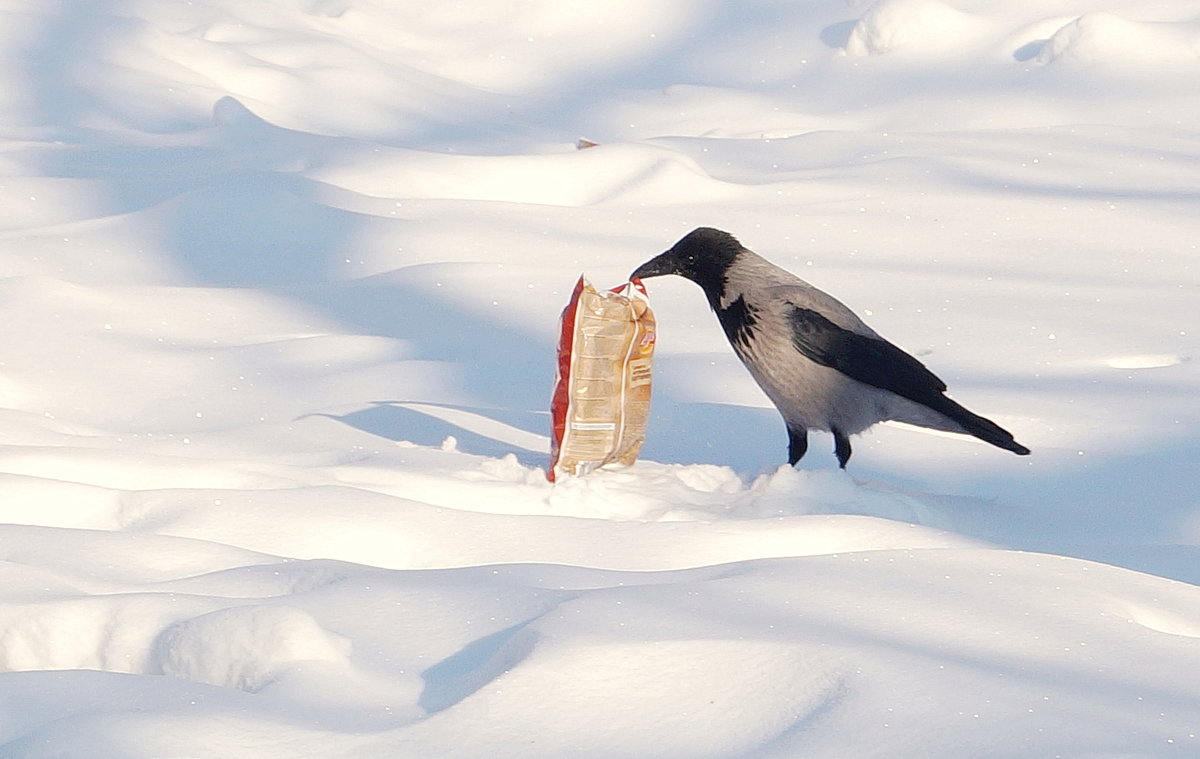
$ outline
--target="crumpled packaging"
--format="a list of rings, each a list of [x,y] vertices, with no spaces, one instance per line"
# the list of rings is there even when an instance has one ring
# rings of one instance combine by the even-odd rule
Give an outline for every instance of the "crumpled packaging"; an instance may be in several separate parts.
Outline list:
[[[598,290],[581,276],[562,315],[555,385],[551,405],[552,429],[551,463],[546,476],[553,482],[564,476],[582,476],[608,464],[630,465],[635,461],[643,444],[650,407],[652,362],[655,343],[655,320],[644,285],[636,279],[610,290]]]

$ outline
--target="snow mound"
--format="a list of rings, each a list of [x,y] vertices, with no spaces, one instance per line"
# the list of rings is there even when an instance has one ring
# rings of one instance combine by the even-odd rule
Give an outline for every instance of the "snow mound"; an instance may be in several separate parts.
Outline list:
[[[1163,368],[1177,365],[1188,359],[1177,355],[1167,354],[1153,354],[1149,355],[1132,355],[1112,357],[1104,361],[1107,366],[1118,369],[1140,369]]]
[[[510,650],[496,653],[505,669],[479,690],[447,708],[442,719],[429,721],[432,728],[440,721],[464,724],[491,722],[506,725],[506,733],[538,735],[539,751],[546,755],[568,755],[581,744],[604,756],[631,756],[654,735],[664,736],[674,756],[704,757],[735,756],[773,740],[804,721],[835,697],[839,684],[838,664],[825,659],[818,648],[783,641],[702,639],[658,640],[648,643],[570,637],[558,639],[547,629],[520,660],[513,663]],[[520,707],[522,701],[537,698],[548,689],[555,694],[533,713]],[[581,724],[572,717],[584,708],[593,716]],[[498,740],[512,751],[511,737],[503,734]],[[662,705],[633,708],[634,703]],[[529,641],[519,640],[514,645],[531,646]]]
[[[689,158],[653,146],[624,144],[571,152],[529,156],[446,155],[398,148],[383,150],[376,148],[309,171],[305,175],[333,186],[369,196],[470,200],[562,206],[584,206],[604,202],[633,203],[676,193],[693,195],[704,201],[732,197],[736,190],[712,179]]]
[[[984,27],[984,23],[972,15],[937,0],[881,0],[868,8],[852,29],[845,45],[846,53],[858,56],[880,55],[896,51],[917,55],[940,54],[967,47]]]
[[[352,647],[350,641],[325,630],[306,612],[293,607],[265,605],[224,609],[176,623],[164,631],[156,646],[156,661],[163,674],[222,687],[256,692],[299,663],[320,662],[347,665]]]
[[[1037,55],[1037,62],[1044,64],[1065,60],[1072,60],[1080,63],[1122,65],[1134,63],[1154,64],[1173,63],[1195,63],[1200,57],[1200,22],[1150,22],[1134,21],[1114,13],[1098,11],[1078,17],[1054,33]]]
[[[190,610],[194,613],[210,607],[199,601],[179,603],[167,597],[134,596],[115,599],[97,597],[69,598],[40,603],[7,606],[0,614],[0,671],[90,669],[142,674],[152,671],[148,658],[156,632],[169,624],[182,611]]]

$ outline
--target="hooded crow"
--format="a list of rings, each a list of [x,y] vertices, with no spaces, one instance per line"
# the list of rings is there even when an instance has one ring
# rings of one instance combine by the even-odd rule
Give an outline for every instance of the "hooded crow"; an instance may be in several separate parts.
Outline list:
[[[851,454],[850,437],[881,421],[894,420],[945,431],[968,434],[1021,456],[1031,453],[1000,426],[973,413],[944,395],[948,387],[919,361],[878,335],[841,302],[742,246],[732,235],[716,229],[698,228],[630,275],[642,279],[676,273],[700,285],[736,354],[783,416],[788,434],[788,461],[794,466],[807,451],[807,430],[814,429],[832,432],[838,464],[844,469]]]

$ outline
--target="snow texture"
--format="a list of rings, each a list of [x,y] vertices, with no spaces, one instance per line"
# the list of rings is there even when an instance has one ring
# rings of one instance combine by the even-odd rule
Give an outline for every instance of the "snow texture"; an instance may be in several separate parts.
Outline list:
[[[1200,344],[1197,331],[1200,145],[1200,6],[1185,0],[919,0],[498,2],[11,0],[0,5],[0,758],[719,758],[966,757],[1179,758],[1200,756]],[[557,316],[579,274],[612,285],[696,226],[715,226],[838,298],[948,381],[954,398],[1009,429],[1035,453],[1017,458],[970,439],[881,424],[857,439],[849,473],[836,470],[830,439],[817,436],[800,470],[786,469],[784,426],[732,353],[698,289],[675,277],[650,282],[659,328],[654,407],[641,462],[551,486],[544,478]]]

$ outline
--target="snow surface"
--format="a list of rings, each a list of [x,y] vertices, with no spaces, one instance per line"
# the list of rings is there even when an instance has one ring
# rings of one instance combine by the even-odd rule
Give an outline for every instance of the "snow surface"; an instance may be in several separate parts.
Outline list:
[[[0,757],[220,758],[381,757],[806,757],[1200,757],[1200,349],[1197,326],[1200,157],[1200,4],[1185,0],[571,1],[200,0],[0,1],[0,745]],[[611,284],[699,225],[716,226],[838,296],[946,379],[955,398],[1009,428],[1035,455],[1020,459],[969,439],[882,425],[857,440],[849,474],[835,469],[830,440],[818,436],[800,470],[785,469],[783,424],[733,356],[697,288],[681,279],[650,282],[661,329],[650,435],[638,465],[552,486],[544,478],[556,318],[579,272]]]

